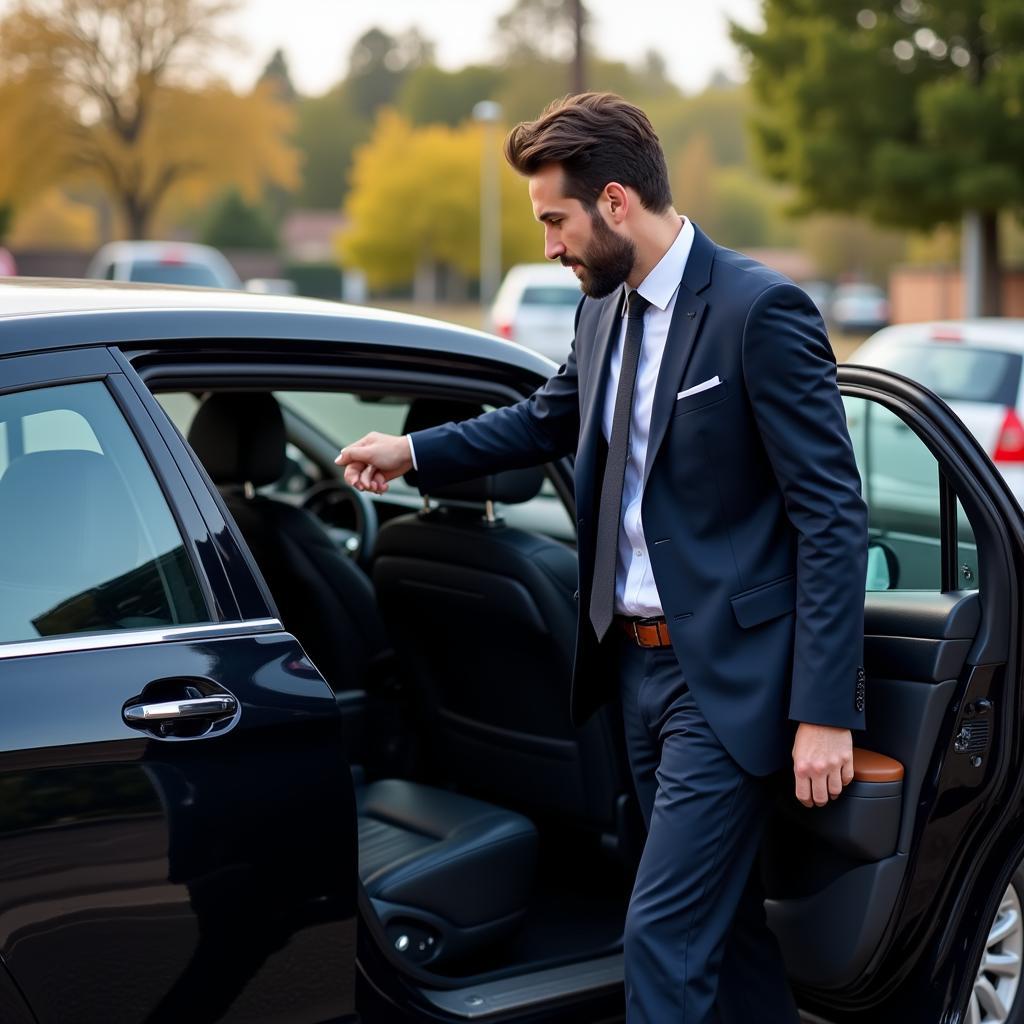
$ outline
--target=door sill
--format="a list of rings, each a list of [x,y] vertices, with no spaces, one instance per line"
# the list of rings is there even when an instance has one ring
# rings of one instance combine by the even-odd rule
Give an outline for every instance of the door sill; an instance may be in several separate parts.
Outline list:
[[[480,1020],[567,997],[587,994],[623,983],[623,958],[621,953],[591,961],[537,971],[513,977],[451,990],[421,989],[422,995],[435,1006],[453,1016],[467,1020]]]

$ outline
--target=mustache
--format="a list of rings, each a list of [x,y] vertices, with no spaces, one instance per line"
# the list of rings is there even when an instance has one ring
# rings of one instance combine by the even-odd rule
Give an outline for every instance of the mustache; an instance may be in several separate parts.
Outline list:
[[[560,262],[564,267],[585,266],[585,265],[582,261],[563,256],[559,258]]]

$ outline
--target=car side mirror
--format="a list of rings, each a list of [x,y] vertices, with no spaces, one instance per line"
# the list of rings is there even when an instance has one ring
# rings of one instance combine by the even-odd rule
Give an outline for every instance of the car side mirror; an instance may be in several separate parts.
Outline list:
[[[876,540],[871,540],[868,545],[867,556],[867,569],[865,587],[865,591],[884,591],[894,589],[898,586],[899,576],[899,564],[895,553],[891,547],[883,542]]]

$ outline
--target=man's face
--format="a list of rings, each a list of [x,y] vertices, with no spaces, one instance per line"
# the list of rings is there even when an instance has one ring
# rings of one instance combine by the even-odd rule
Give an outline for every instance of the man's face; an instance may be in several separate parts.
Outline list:
[[[599,207],[589,210],[581,201],[564,196],[564,175],[559,165],[548,165],[529,178],[529,189],[534,215],[544,226],[546,259],[557,259],[574,270],[583,292],[593,298],[603,298],[625,282],[636,260],[636,248],[632,240],[617,233],[606,223]]]

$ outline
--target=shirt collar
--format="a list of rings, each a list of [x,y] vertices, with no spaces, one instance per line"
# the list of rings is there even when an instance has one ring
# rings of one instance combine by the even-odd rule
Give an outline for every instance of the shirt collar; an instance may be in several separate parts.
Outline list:
[[[681,220],[681,227],[674,241],[661,259],[638,286],[637,291],[654,306],[662,311],[666,310],[681,281],[695,235],[693,224],[684,216]],[[622,315],[625,316],[626,306],[623,302]]]

